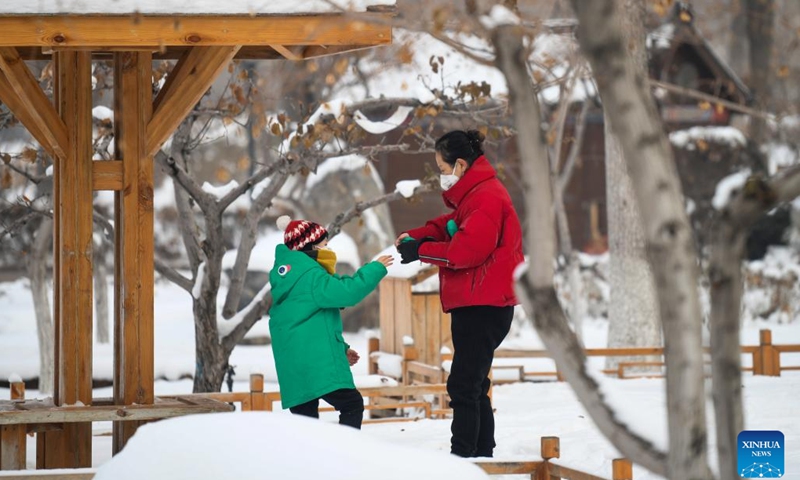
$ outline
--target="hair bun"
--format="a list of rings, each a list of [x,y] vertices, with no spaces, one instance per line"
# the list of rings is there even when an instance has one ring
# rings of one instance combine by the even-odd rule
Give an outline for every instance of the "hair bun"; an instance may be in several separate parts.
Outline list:
[[[476,130],[468,130],[466,133],[470,145],[476,153],[483,154],[482,144],[485,139],[485,137],[480,131]]]
[[[282,215],[284,216],[280,216],[276,221],[276,224],[279,230],[284,231],[285,231],[291,221],[291,217],[287,215]]]

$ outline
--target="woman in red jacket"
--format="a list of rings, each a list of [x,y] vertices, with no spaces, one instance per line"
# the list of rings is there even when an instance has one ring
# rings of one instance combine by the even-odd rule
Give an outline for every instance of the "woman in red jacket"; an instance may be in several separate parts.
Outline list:
[[[439,266],[440,291],[443,310],[452,314],[452,339],[455,351],[447,387],[453,410],[451,453],[465,457],[491,457],[494,449],[494,418],[488,392],[490,384],[489,375],[495,350],[508,333],[517,301],[513,289],[513,271],[523,260],[521,226],[507,190],[497,178],[494,169],[482,153],[483,136],[477,131],[451,131],[436,141],[436,164],[440,168],[444,202],[453,212],[428,221],[425,226],[407,231],[398,237],[396,244],[404,264],[417,260]]]

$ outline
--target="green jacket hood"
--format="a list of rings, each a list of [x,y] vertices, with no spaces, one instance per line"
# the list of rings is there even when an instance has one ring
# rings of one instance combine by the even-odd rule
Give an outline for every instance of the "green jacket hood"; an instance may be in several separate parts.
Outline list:
[[[275,255],[275,262],[269,276],[273,298],[275,302],[282,302],[289,293],[300,278],[314,268],[324,268],[303,252],[290,250],[285,244],[280,244],[276,246]]]

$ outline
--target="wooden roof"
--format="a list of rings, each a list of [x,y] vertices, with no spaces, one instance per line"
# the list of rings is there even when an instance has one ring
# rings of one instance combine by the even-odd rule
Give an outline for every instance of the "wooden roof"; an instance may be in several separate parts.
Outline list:
[[[115,9],[108,13],[89,8],[86,13],[54,13],[44,8],[45,13],[29,14],[12,13],[14,4],[22,0],[7,0],[0,3],[0,47],[15,47],[23,59],[29,60],[49,58],[53,51],[64,49],[92,50],[94,57],[108,56],[111,52],[126,50],[149,50],[159,59],[177,59],[193,46],[240,46],[235,59],[283,59],[300,60],[389,44],[392,38],[390,21],[394,11],[394,5],[366,5],[363,11],[322,11],[277,13],[288,0],[275,0],[273,7],[243,14],[237,0],[221,2],[236,13],[197,13],[197,8],[178,14],[155,13],[135,11],[125,14]],[[301,5],[318,0],[295,0]],[[177,0],[163,0],[167,5]],[[360,0],[361,5],[370,0]]]

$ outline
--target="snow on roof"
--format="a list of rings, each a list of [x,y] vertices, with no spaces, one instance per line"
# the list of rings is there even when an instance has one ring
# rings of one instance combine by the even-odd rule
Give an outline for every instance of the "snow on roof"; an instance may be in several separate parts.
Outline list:
[[[743,133],[739,130],[733,127],[727,126],[699,126],[688,129],[675,131],[669,134],[669,140],[674,146],[691,150],[694,149],[694,144],[699,140],[727,145],[731,147],[741,147],[746,145],[747,141]]]
[[[435,451],[391,443],[364,432],[319,420],[286,413],[258,412],[193,415],[147,424],[141,427],[122,451],[98,469],[95,480],[169,479],[174,480],[209,478],[220,480],[238,480],[252,478],[283,478],[341,480],[403,480],[415,478],[457,478],[463,480],[489,479],[480,467],[443,451]]]
[[[72,14],[85,15],[91,14],[112,15],[123,15],[137,13],[144,15],[206,15],[210,14],[225,15],[278,15],[334,13],[342,11],[365,12],[369,6],[384,5],[394,5],[394,0],[229,0],[222,2],[215,0],[196,0],[189,2],[181,0],[67,0],[4,0],[0,5],[0,15],[38,15]]]

